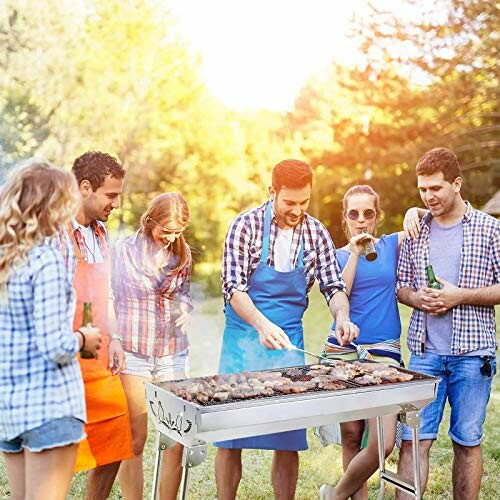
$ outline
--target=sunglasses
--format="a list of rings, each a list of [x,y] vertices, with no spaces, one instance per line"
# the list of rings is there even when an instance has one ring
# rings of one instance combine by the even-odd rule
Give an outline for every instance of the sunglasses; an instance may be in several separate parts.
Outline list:
[[[174,230],[163,225],[154,220],[149,216],[148,215],[148,220],[152,222],[156,225],[158,226],[164,231],[165,235],[173,235],[177,236],[183,233],[187,226],[185,226],[181,229],[176,229]]]
[[[362,212],[364,220],[365,219],[369,219],[367,220],[373,219],[376,215],[376,211],[373,209],[367,209]],[[356,209],[352,209],[347,212],[347,217],[351,220],[357,220],[359,217],[360,212]]]
[[[483,363],[480,368],[480,374],[487,377],[491,377],[492,373],[492,368],[490,362],[490,357],[482,357],[483,361]]]

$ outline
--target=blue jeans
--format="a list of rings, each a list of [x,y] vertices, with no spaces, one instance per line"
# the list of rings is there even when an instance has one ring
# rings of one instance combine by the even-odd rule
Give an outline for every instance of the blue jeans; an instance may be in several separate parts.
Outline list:
[[[449,435],[452,440],[461,445],[470,447],[480,444],[483,432],[483,425],[486,415],[486,410],[490,395],[492,379],[496,371],[496,358],[490,358],[491,369],[491,376],[481,375],[480,368],[484,361],[481,356],[444,356],[427,352],[423,357],[411,355],[409,369],[442,378],[438,387],[436,399],[420,411],[420,431],[419,439],[424,440],[433,440],[437,438],[439,426],[442,420],[446,399],[449,403],[451,408]],[[404,425],[402,440],[411,440],[411,429]]]
[[[31,452],[39,452],[45,450],[64,446],[77,443],[83,440],[86,435],[84,431],[84,422],[74,417],[63,417],[46,422],[38,427],[26,431],[11,440],[0,440],[0,451],[11,453],[16,453],[21,452],[24,448]]]

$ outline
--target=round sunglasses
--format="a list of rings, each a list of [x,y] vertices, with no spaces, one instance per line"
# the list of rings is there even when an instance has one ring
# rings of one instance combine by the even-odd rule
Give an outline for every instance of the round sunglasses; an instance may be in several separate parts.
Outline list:
[[[376,211],[373,209],[367,209],[362,212],[363,216],[363,218],[368,220],[373,219],[376,215]],[[351,220],[357,220],[359,217],[360,213],[357,209],[352,209],[347,212],[347,217]]]

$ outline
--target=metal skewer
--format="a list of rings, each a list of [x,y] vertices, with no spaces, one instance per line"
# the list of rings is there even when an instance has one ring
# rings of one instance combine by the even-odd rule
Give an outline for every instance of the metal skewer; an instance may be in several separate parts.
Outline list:
[[[332,362],[332,360],[323,356],[318,355],[305,350],[297,347],[291,344],[285,348],[289,350],[302,352],[320,360],[324,360],[330,363]]]

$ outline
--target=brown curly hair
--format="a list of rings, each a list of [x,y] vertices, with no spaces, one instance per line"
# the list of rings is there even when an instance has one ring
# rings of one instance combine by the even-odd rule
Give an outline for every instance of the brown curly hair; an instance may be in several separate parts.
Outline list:
[[[88,151],[74,160],[72,171],[76,178],[79,186],[83,180],[88,180],[92,187],[94,192],[102,185],[108,176],[119,179],[123,179],[125,175],[125,171],[115,157],[108,154],[97,151]]]

